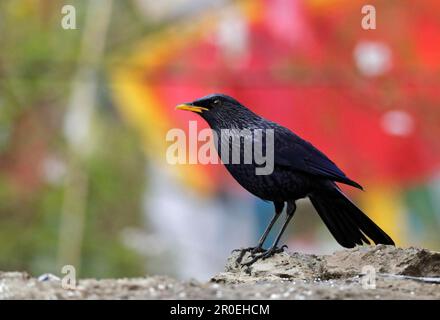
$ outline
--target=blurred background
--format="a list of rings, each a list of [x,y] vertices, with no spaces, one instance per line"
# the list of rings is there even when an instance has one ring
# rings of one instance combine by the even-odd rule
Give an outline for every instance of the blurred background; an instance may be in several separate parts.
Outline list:
[[[73,264],[81,277],[114,277],[165,274],[185,279],[191,277],[203,280],[221,270],[232,249],[254,245],[273,213],[272,205],[256,199],[235,183],[221,165],[171,165],[166,162],[166,134],[170,128],[188,129],[188,121],[197,120],[199,129],[207,127],[195,114],[174,111],[174,105],[214,92],[230,94],[261,115],[289,127],[321,149],[353,179],[361,183],[366,191],[343,189],[401,246],[419,246],[440,250],[440,1],[383,0],[379,1],[339,0],[264,0],[240,1],[214,0],[121,0],[1,0],[0,5],[0,270],[25,270],[34,275],[49,272],[60,275],[62,265]],[[339,248],[307,200],[302,201],[284,240],[292,252],[329,253]],[[368,3],[376,8],[376,29],[362,29],[362,7]]]

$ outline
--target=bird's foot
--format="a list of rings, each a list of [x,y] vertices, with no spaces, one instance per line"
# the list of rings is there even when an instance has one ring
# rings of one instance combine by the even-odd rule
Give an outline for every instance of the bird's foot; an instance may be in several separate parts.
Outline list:
[[[243,258],[247,252],[250,252],[251,257],[253,257],[256,255],[254,254],[265,252],[266,250],[259,246],[255,247],[250,247],[246,248],[238,249],[233,250],[232,252],[240,251],[240,253],[236,260],[237,264],[241,264],[241,262]]]
[[[288,248],[287,245],[283,245],[283,246],[279,248],[277,247],[273,247],[266,251],[265,251],[259,255],[255,256],[253,256],[253,259],[241,265],[246,266],[248,267],[255,263],[257,261],[261,259],[262,260],[266,259],[274,255],[274,254],[284,252],[284,249]]]

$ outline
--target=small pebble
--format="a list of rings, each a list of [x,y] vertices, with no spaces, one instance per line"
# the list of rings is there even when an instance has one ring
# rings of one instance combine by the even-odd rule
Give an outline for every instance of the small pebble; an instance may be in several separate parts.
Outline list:
[[[38,277],[38,281],[42,282],[51,281],[60,281],[60,278],[54,275],[49,273],[44,273],[46,274],[43,274]]]
[[[280,294],[276,294],[274,293],[270,295],[270,299],[279,299],[280,298]]]

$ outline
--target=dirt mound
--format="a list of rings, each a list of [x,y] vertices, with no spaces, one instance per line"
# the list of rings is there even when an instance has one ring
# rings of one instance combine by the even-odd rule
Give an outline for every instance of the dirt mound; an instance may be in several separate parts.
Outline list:
[[[329,256],[325,256],[327,263],[327,269],[329,273],[336,273],[341,272],[344,274],[354,274],[359,271],[359,268],[366,265],[371,265],[376,269],[378,273],[413,276],[414,277],[440,277],[440,253],[412,247],[407,249],[397,248],[390,246],[379,245],[374,247],[359,247],[349,250],[339,251],[334,254]]]
[[[325,255],[321,256],[297,253],[279,253],[269,259],[261,260],[249,267],[244,267],[236,262],[240,252],[236,251],[229,257],[225,272],[213,278],[214,281],[233,283],[267,280],[288,279],[305,280],[345,279],[361,275],[373,269],[376,275],[396,275],[418,277],[440,277],[440,253],[418,248],[409,248],[405,249],[382,245],[367,246],[337,251],[331,255]],[[243,261],[247,261],[250,257],[248,253],[244,256]]]
[[[244,267],[236,263],[239,252],[234,252],[229,259],[224,272],[212,278],[211,282],[203,283],[195,281],[181,281],[166,277],[158,276],[142,278],[97,280],[93,279],[80,280],[75,289],[62,289],[61,280],[54,276],[45,276],[34,278],[25,273],[16,272],[0,273],[0,299],[440,299],[440,253],[418,248],[403,249],[380,245],[338,251],[331,255],[321,256],[297,253],[280,253],[268,259],[259,261],[250,267]],[[245,260],[250,256],[246,255]]]

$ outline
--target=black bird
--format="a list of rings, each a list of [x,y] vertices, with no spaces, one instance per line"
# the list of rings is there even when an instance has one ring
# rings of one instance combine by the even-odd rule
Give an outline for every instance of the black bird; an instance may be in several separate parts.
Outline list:
[[[346,176],[328,157],[312,145],[288,129],[278,124],[260,117],[232,97],[222,94],[213,94],[201,98],[189,103],[178,105],[176,109],[186,110],[198,113],[209,125],[219,138],[223,129],[236,129],[235,134],[240,130],[247,129],[253,132],[257,129],[272,129],[274,134],[274,145],[273,150],[274,168],[272,173],[268,175],[256,175],[256,169],[258,165],[254,162],[246,164],[243,160],[244,141],[245,137],[238,137],[241,146],[240,163],[233,163],[225,164],[226,168],[239,184],[252,194],[266,201],[272,201],[275,207],[275,214],[262,236],[256,248],[243,249],[252,251],[253,258],[247,265],[251,264],[261,258],[265,258],[281,250],[277,246],[282,235],[296,209],[295,201],[302,198],[308,197],[321,218],[338,243],[343,247],[350,248],[364,243],[370,244],[369,238],[377,244],[395,245],[393,240],[382,230],[347,197],[336,184],[336,182],[346,184],[362,190],[360,185]],[[262,248],[264,242],[274,224],[284,208],[287,202],[286,219],[271,248],[266,251]],[[264,137],[257,141],[253,133],[252,140],[254,145],[259,142],[263,145],[263,152],[268,151]],[[221,138],[217,146],[218,155],[222,158]],[[229,150],[231,155],[232,148],[231,144]]]

